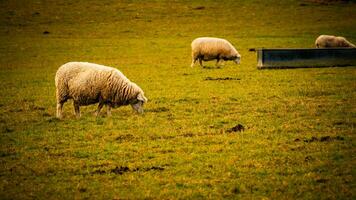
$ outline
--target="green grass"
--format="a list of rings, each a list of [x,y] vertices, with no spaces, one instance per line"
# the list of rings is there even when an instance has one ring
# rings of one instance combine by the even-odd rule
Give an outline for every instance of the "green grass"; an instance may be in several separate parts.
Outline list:
[[[198,0],[190,1],[39,1],[0,0],[0,115],[0,199],[257,199],[355,199],[355,178],[356,67],[276,70],[257,70],[256,54],[247,49],[259,47],[313,47],[315,38],[321,34],[343,35],[356,44],[356,4],[352,2],[324,4],[317,3],[323,1],[271,0],[210,1]],[[82,119],[75,119],[71,102],[65,104],[63,121],[55,118],[55,97],[54,76],[58,67],[69,61],[87,61],[116,67],[143,89],[149,100],[142,115],[137,115],[128,107],[114,109],[111,118],[105,116],[105,109],[99,118],[92,116],[96,106],[82,107]],[[228,61],[223,68],[214,68],[215,62],[206,62],[207,68],[196,67],[190,68],[190,42],[198,36],[213,36],[226,38],[234,44],[242,56],[242,62],[240,66]],[[238,123],[246,127],[244,132],[227,132]],[[213,80],[230,77],[234,80]]]

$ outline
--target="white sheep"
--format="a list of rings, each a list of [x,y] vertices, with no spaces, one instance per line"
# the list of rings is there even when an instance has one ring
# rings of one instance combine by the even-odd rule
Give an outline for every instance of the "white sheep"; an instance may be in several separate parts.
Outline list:
[[[207,37],[201,37],[193,40],[191,44],[192,52],[192,60],[191,67],[193,67],[196,61],[199,60],[200,65],[203,66],[201,61],[208,61],[216,59],[217,60],[216,65],[217,66],[218,66],[220,61],[222,60],[226,61],[228,60],[232,60],[237,64],[241,63],[240,62],[241,56],[234,47],[231,43],[224,39],[219,38]]]
[[[110,117],[112,107],[117,107],[130,104],[134,110],[139,113],[143,113],[143,105],[147,100],[142,89],[128,79],[118,70],[114,68],[96,64],[84,62],[70,62],[63,65],[57,70],[55,78],[57,106],[57,117],[62,119],[62,114],[63,104],[69,99],[73,99],[73,103],[76,116],[80,118],[80,106],[88,105],[92,104],[99,103],[98,107],[95,114],[98,115],[103,105],[107,105],[107,113]]]
[[[316,39],[315,43],[315,46],[318,48],[324,48],[341,47],[351,47],[355,48],[356,46],[348,41],[343,37],[338,36],[338,37],[330,35],[321,35]]]

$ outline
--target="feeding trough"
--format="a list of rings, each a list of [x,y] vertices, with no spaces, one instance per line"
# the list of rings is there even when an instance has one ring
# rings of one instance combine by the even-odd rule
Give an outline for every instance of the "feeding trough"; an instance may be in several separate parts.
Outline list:
[[[261,49],[257,49],[257,68],[260,69],[287,68],[296,68],[319,67],[348,66],[356,66],[356,48],[298,48],[300,49],[274,48],[269,49],[265,48]]]

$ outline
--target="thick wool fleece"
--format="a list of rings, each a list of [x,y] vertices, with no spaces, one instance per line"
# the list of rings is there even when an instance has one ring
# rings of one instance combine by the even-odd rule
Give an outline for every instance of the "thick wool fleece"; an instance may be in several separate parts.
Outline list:
[[[206,37],[202,37],[200,38],[196,38],[196,39],[192,41],[191,45],[192,51],[192,65],[194,65],[195,61],[199,59],[200,61],[202,60],[207,61],[217,59],[218,61],[221,60],[234,60],[241,57],[240,55],[231,43],[224,39],[218,38]]]
[[[355,48],[356,46],[348,41],[343,37],[338,36],[338,37],[330,35],[321,35],[316,39],[315,43],[315,46],[318,48],[324,48],[341,47],[351,47]]]
[[[96,64],[84,62],[70,62],[61,66],[58,70],[55,77],[57,105],[59,104],[60,108],[64,105],[62,104],[69,99],[73,99],[75,105],[79,106],[93,104],[95,103],[108,104],[113,107],[130,104],[132,100],[137,99],[140,94],[145,99],[143,90],[128,79],[118,70],[114,68]]]

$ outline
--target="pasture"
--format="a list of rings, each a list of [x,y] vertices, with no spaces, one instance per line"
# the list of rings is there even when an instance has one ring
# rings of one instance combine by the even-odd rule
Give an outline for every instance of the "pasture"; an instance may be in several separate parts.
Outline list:
[[[95,1],[73,0],[64,1],[24,0],[1,0],[0,5],[0,134],[0,199],[289,199],[354,199],[356,195],[355,180],[356,67],[292,69],[284,70],[257,70],[256,54],[248,48],[268,47],[303,48],[313,47],[315,38],[321,34],[341,35],[356,44],[356,5],[355,1],[299,0],[173,1],[119,1],[109,0]],[[116,67],[143,89],[148,100],[144,115],[135,114],[129,106],[113,109],[111,117],[106,117],[105,106],[100,117],[93,117],[96,105],[81,107],[82,117],[76,120],[71,100],[64,105],[64,120],[55,119],[56,108],[54,78],[58,66],[70,61],[85,61]],[[240,66],[228,61],[223,67],[215,67],[215,62],[205,62],[204,69],[197,64],[191,69],[190,42],[201,35],[225,38],[234,45],[242,56]],[[230,130],[238,124],[244,126],[244,131]]]

